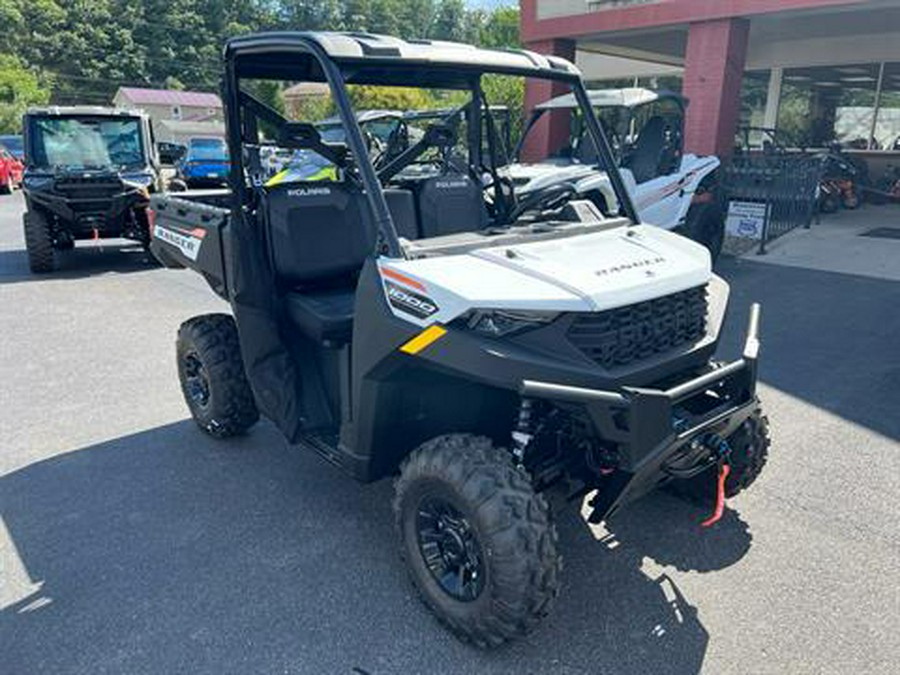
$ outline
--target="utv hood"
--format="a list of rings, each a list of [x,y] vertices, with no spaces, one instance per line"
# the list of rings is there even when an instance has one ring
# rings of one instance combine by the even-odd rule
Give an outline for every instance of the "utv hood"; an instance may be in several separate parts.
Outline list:
[[[427,317],[412,317],[402,312],[397,315],[424,326],[435,321],[445,323],[472,309],[503,309],[525,311],[601,311],[653,299],[706,284],[712,277],[710,258],[704,247],[680,236],[649,226],[635,226],[551,240],[476,249],[464,254],[405,261],[381,260],[382,277],[388,285],[411,280],[413,289],[438,310]]]

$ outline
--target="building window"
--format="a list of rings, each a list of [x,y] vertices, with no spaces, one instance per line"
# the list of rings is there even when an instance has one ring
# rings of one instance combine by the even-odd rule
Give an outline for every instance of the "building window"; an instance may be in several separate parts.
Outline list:
[[[778,114],[778,131],[794,147],[821,148],[836,142],[847,148],[866,149],[871,145],[880,70],[880,64],[856,64],[838,66],[785,69]]]
[[[900,62],[885,63],[882,73],[881,87],[878,93],[878,105],[877,118],[873,134],[872,149],[900,151]]]
[[[182,111],[181,106],[177,105],[173,105],[171,109],[171,113],[172,119],[177,120],[182,120]]]
[[[747,71],[742,81],[740,122],[737,143],[741,145],[746,144],[750,148],[760,148],[767,137],[762,130],[766,127],[766,111],[771,74],[769,70]]]

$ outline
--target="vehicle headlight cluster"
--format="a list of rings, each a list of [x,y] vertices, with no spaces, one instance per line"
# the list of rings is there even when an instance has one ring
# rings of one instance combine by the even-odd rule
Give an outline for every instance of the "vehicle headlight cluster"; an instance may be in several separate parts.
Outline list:
[[[24,178],[24,187],[29,190],[40,190],[52,186],[54,180],[53,176],[39,175],[28,175],[26,174]]]
[[[146,174],[130,174],[122,177],[123,181],[133,186],[140,187],[147,187],[152,183],[153,179],[152,175]]]
[[[455,323],[460,326],[486,336],[493,337],[503,337],[539,327],[550,323],[559,316],[558,312],[502,310],[471,310],[458,318]]]

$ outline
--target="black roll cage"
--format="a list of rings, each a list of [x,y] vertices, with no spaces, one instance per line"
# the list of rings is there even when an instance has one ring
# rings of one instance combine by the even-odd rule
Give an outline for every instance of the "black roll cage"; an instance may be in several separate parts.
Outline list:
[[[241,91],[241,79],[270,79],[324,82],[328,84],[340,120],[343,125],[350,153],[356,158],[356,165],[373,218],[381,252],[400,259],[404,254],[384,196],[382,185],[369,158],[365,141],[346,88],[346,83],[395,85],[403,82],[403,69],[407,69],[419,79],[415,84],[425,86],[467,88],[473,95],[468,115],[473,116],[485,106],[480,80],[483,74],[494,74],[540,78],[569,84],[582,110],[592,110],[582,79],[577,73],[549,68],[505,66],[486,67],[476,61],[466,64],[398,58],[393,54],[372,53],[363,57],[331,57],[313,33],[268,33],[232,39],[226,43],[224,51],[225,73],[222,87],[226,113],[225,118],[227,142],[232,159],[229,180],[232,190],[232,210],[236,215],[244,213],[253,200],[245,178],[244,139],[254,131],[255,120],[245,122],[244,104],[251,106],[255,115],[274,122],[272,114],[283,120],[279,114]],[[640,221],[616,166],[611,148],[595,115],[586,115],[587,129],[598,150],[624,214],[634,225]],[[471,166],[481,167],[482,125],[479,118],[467,124]],[[302,56],[311,57],[311,61],[303,62]]]

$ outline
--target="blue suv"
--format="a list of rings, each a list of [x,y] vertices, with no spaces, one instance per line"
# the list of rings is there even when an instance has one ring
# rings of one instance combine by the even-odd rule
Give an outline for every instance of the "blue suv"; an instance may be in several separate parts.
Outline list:
[[[190,140],[185,154],[177,165],[177,177],[184,181],[188,187],[217,187],[226,185],[230,168],[230,161],[225,140],[212,138],[196,138]]]

